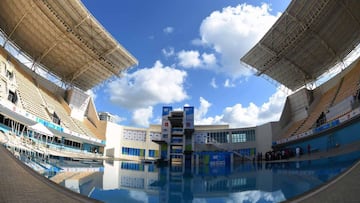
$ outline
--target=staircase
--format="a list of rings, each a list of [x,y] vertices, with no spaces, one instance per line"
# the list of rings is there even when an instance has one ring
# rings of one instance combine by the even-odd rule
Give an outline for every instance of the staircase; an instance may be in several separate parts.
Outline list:
[[[344,79],[344,77],[342,77],[339,84],[334,96],[330,103],[329,107],[333,106],[334,103],[339,93],[343,83]]]
[[[306,117],[294,131],[292,134],[297,134],[300,128],[301,129],[302,128],[308,119],[310,117]]]
[[[238,156],[239,157],[243,157],[248,160],[252,160],[252,157],[240,154],[240,153],[234,150],[230,150],[226,148],[220,143],[218,142],[214,139],[213,138],[209,144],[211,144],[217,148],[218,148],[225,151],[229,151]]]

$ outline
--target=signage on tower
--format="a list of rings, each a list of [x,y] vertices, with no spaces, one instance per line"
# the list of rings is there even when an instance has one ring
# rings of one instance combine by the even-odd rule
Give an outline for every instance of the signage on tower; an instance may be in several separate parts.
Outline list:
[[[183,122],[184,129],[194,129],[194,107],[184,107],[184,120],[183,118],[184,124]]]

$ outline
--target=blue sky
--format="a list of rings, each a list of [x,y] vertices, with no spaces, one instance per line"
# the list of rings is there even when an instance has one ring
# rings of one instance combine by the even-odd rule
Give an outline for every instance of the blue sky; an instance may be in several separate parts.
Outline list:
[[[188,105],[195,107],[195,124],[228,124],[232,127],[246,127],[258,125],[270,121],[278,120],[285,100],[286,94],[273,84],[260,77],[254,76],[254,72],[242,65],[239,60],[252,46],[256,44],[286,8],[291,0],[266,1],[200,0],[177,0],[173,1],[165,0],[156,1],[132,0],[116,0],[100,1],[82,0],[83,3],[95,17],[139,62],[138,66],[130,68],[121,78],[113,78],[96,87],[92,91],[98,111],[107,111],[118,116],[118,124],[141,127],[159,123],[162,106],[171,105],[176,109]]]

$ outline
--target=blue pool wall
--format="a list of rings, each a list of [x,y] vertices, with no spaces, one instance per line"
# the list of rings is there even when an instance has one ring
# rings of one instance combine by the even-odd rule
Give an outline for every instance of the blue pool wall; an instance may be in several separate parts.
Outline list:
[[[309,138],[290,143],[283,147],[288,148],[294,149],[297,147],[301,148],[304,154],[308,153],[307,148],[309,143],[311,147],[311,151],[327,151],[333,148],[340,147],[356,142],[360,141],[360,119],[356,119],[356,120],[338,127],[336,129],[332,129],[317,135],[313,135],[313,138]]]

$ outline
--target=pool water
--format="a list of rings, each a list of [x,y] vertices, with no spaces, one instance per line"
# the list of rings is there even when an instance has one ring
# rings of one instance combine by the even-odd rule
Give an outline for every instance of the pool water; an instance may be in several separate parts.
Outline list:
[[[278,202],[285,201],[319,186],[328,181],[347,169],[360,158],[360,151],[345,155],[330,158],[308,161],[294,162],[268,163],[264,162],[260,163],[247,162],[237,164],[231,167],[227,167],[223,165],[205,166],[189,169],[185,169],[180,166],[166,167],[158,167],[154,165],[120,161],[106,161],[99,165],[80,166],[67,163],[67,166],[56,166],[65,169],[48,178],[81,194],[106,202],[173,202],[210,202]]]

